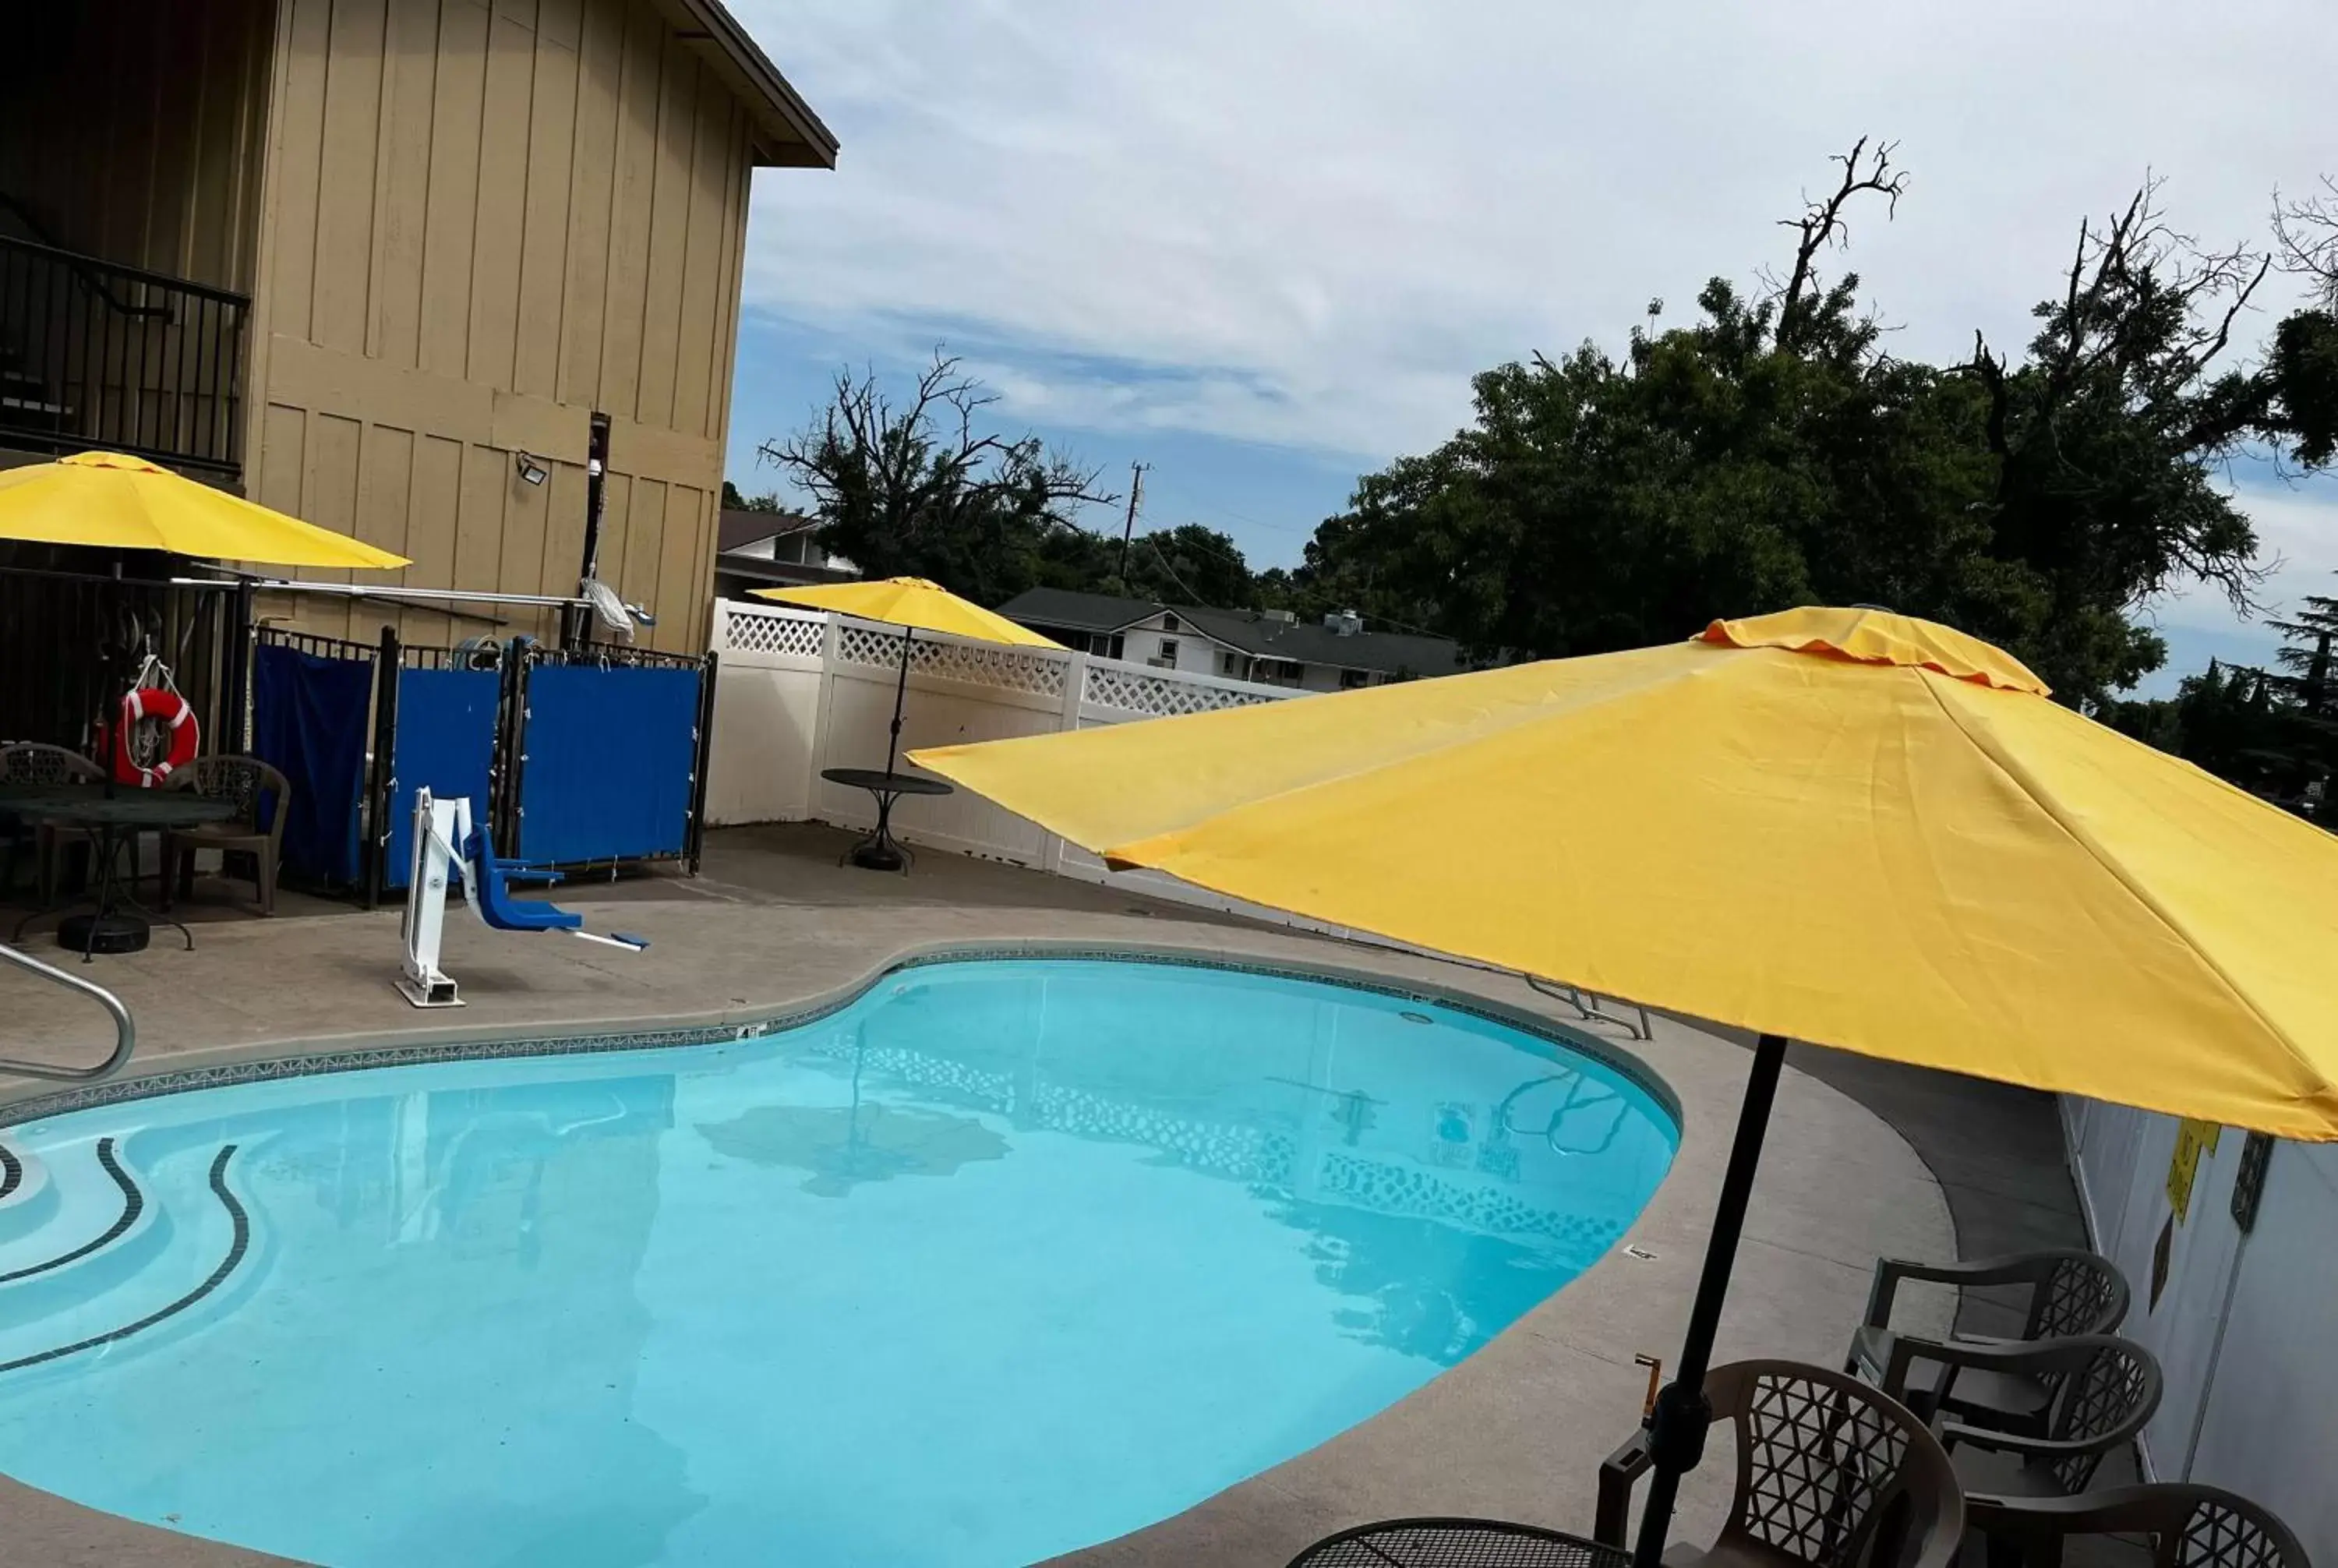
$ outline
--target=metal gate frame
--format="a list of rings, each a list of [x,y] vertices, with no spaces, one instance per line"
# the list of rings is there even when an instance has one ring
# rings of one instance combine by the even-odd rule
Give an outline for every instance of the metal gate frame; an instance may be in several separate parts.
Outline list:
[[[556,863],[564,872],[606,870],[613,879],[618,866],[657,860],[679,860],[693,877],[700,874],[718,659],[714,652],[693,656],[601,643],[561,650],[526,638],[515,638],[504,662],[504,693],[496,748],[498,789],[491,819],[499,843],[519,846],[519,800],[527,759],[526,739],[529,675],[538,666],[693,670],[700,672],[701,687],[694,726],[689,815],[682,850],[670,854]]]
[[[405,643],[387,623],[380,632],[374,690],[374,721],[364,821],[364,907],[377,908],[386,888],[388,847],[391,834],[396,779],[393,772],[398,711],[398,673],[404,669],[430,670],[477,669],[480,657],[490,654],[499,673],[507,663],[506,645],[490,642],[473,648]],[[502,792],[506,754],[503,712],[498,708],[489,760],[490,799],[483,805],[490,818]]]

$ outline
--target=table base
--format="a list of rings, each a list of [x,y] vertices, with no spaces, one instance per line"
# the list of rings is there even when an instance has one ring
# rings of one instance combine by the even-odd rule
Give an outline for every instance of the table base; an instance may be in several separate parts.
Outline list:
[[[152,926],[145,919],[117,913],[102,915],[93,913],[71,916],[59,922],[55,937],[60,946],[88,956],[128,954],[144,950],[151,942]]]
[[[846,853],[845,859],[857,867],[889,872],[906,872],[909,863],[909,852],[889,835],[867,837],[856,842]]]

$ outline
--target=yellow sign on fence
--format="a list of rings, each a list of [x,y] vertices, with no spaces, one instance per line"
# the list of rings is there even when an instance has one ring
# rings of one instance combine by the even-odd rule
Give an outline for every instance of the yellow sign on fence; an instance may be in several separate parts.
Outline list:
[[[2178,1225],[2187,1221],[2188,1208],[2201,1158],[2215,1152],[2221,1133],[2220,1124],[2187,1118],[2180,1125],[2166,1181],[2166,1190]]]

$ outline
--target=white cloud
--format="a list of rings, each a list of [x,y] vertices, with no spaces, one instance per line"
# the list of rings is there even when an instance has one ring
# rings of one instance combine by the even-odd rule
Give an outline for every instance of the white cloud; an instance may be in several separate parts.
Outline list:
[[[2065,261],[2077,218],[2118,201],[2149,167],[2166,175],[2173,215],[2206,237],[2261,236],[2272,185],[2302,186],[2333,162],[2324,129],[2327,63],[2338,50],[2338,8],[2322,3],[1969,0],[1888,7],[1846,0],[1626,6],[1536,0],[1186,0],[1176,6],[1045,0],[909,5],[877,0],[734,0],[735,8],[843,141],[837,172],[767,172],[758,179],[747,283],[751,305],[898,352],[948,337],[985,358],[1017,415],[1095,428],[1171,427],[1376,456],[1427,446],[1466,418],[1469,374],[1501,358],[1620,338],[1655,295],[1679,318],[1712,272],[1744,278],[1783,252],[1776,220],[1828,175],[1825,158],[1863,131],[1897,138],[1914,181],[1896,222],[1865,213],[1852,257],[1911,354],[1961,356],[1976,326],[2009,346]]]

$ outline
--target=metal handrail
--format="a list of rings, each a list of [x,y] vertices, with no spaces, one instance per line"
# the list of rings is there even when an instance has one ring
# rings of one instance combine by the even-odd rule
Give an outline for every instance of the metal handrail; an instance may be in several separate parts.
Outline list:
[[[0,234],[0,244],[52,260],[74,272],[90,292],[97,294],[112,308],[130,316],[158,317],[168,315],[167,308],[135,306],[117,299],[108,285],[108,278],[140,283],[215,302],[249,308],[250,296],[241,292],[140,267],[88,256],[39,239],[29,240]],[[0,205],[8,205],[23,219],[25,211],[0,195]]]
[[[1598,1020],[1625,1028],[1630,1037],[1645,1042],[1653,1039],[1648,1008],[1644,1004],[1625,1001],[1638,1014],[1637,1022],[1599,1007],[1601,994],[1586,992],[1571,984],[1548,982],[1529,972],[1521,975],[1529,988],[1546,995],[1567,1002],[1586,1021]]]
[[[93,1067],[72,1067],[0,1057],[0,1073],[58,1081],[84,1083],[98,1081],[113,1073],[130,1059],[134,1046],[134,1023],[126,1006],[110,991],[70,973],[55,967],[5,944],[0,944],[0,958],[94,998],[112,1015],[117,1034],[113,1050],[103,1062]]]

